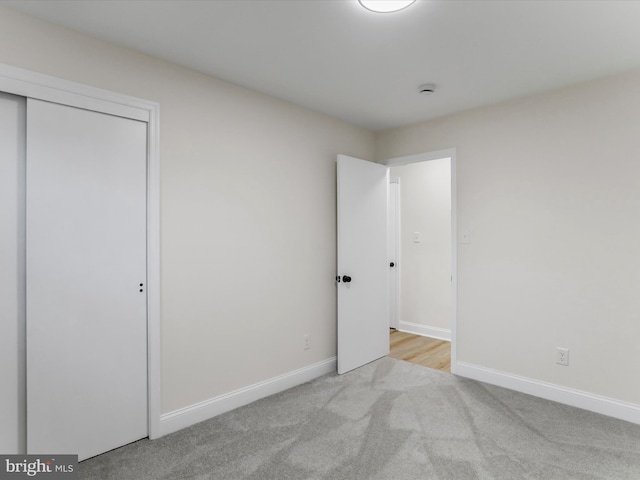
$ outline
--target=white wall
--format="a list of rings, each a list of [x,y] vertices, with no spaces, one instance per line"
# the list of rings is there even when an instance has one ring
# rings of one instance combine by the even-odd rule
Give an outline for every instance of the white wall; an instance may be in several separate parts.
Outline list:
[[[162,411],[167,413],[333,357],[336,353],[335,232],[335,157],[338,152],[363,158],[373,158],[374,137],[372,133],[292,105],[0,7],[0,62],[82,83],[158,102],[161,110],[162,334]],[[302,334],[311,334],[311,349],[303,351]]]
[[[629,73],[378,134],[376,156],[381,159],[453,147],[457,147],[457,189],[458,235],[467,228],[471,233],[471,244],[458,244],[458,296],[457,359],[463,362],[640,406],[639,362],[640,356],[640,254],[640,160],[640,70]],[[555,347],[570,348],[570,367],[555,365]]]
[[[401,233],[400,238],[401,253],[399,261],[401,289],[400,294],[400,329],[415,333],[450,338],[451,292],[451,162],[449,158],[444,158],[394,167],[390,168],[390,176],[400,178]],[[414,232],[420,233],[420,243],[414,243]]]

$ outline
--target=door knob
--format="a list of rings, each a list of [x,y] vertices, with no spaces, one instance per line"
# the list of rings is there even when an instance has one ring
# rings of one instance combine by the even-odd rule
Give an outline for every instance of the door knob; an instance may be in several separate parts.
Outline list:
[[[392,261],[390,264],[390,267],[394,267],[395,265],[394,261],[393,263]]]
[[[343,282],[346,283],[350,283],[352,279],[350,276],[346,275],[345,274],[342,278]]]

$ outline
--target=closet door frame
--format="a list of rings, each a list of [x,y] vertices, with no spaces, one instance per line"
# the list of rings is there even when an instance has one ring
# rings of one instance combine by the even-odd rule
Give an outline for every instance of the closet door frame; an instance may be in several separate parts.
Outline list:
[[[29,98],[33,98],[41,100],[146,122],[148,126],[147,147],[147,285],[148,409],[149,439],[161,437],[160,422],[161,411],[160,332],[161,319],[160,300],[160,176],[159,153],[159,104],[152,102],[104,90],[3,64],[0,64],[0,91]]]

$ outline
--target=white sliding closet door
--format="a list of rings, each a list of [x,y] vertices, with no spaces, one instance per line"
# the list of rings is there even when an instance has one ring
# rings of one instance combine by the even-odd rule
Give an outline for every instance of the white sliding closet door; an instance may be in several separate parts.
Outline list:
[[[25,99],[0,92],[0,386],[0,452],[7,454],[25,453],[25,389],[24,370],[25,366],[24,329],[25,322],[24,291],[24,199]]]
[[[81,460],[148,436],[147,397],[146,192],[147,124],[138,121],[37,100],[27,99],[27,198],[26,202],[27,268],[27,448],[29,453],[79,454]]]

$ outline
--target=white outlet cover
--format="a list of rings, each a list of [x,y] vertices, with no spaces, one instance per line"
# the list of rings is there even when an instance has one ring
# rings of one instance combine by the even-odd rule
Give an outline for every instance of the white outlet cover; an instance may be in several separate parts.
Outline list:
[[[559,346],[556,350],[556,363],[560,365],[567,366],[569,365],[569,350],[565,348],[561,348]]]

